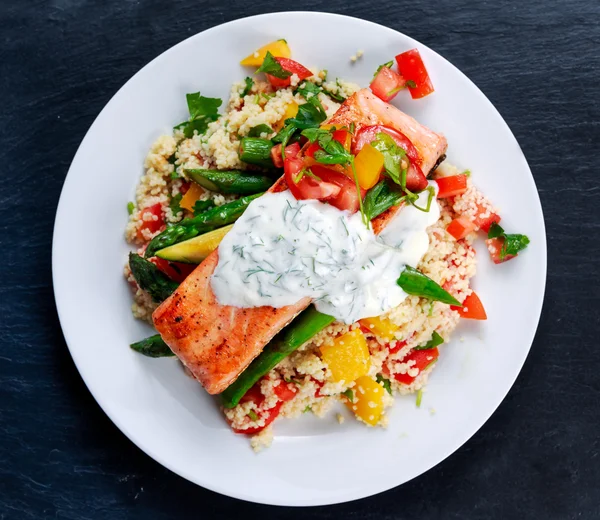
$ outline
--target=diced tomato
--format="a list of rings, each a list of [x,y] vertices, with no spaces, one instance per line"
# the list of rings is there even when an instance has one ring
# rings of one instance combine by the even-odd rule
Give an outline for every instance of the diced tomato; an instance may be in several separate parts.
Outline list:
[[[312,143],[306,148],[304,155],[311,158],[314,158],[314,153],[320,149],[320,147],[317,141],[316,141]]]
[[[421,350],[412,350],[402,361],[402,363],[406,363],[410,361],[414,361],[409,370],[416,368],[419,370],[419,374],[412,376],[407,373],[403,374],[394,374],[394,378],[399,382],[407,385],[411,384],[422,371],[439,358],[439,351],[437,347],[431,349]]]
[[[405,87],[406,83],[405,79],[399,74],[387,67],[382,67],[377,74],[370,85],[372,92],[383,101],[388,102],[396,96],[401,89]]]
[[[281,66],[284,70],[297,75],[300,81],[301,81],[310,77],[314,74],[308,69],[299,63],[288,58],[276,57],[275,59]],[[274,88],[285,88],[291,85],[290,77],[283,79],[277,78],[269,74],[266,74],[268,80]]]
[[[407,82],[410,81],[414,82],[415,87],[408,86],[412,98],[416,99],[424,97],[435,91],[418,49],[412,49],[396,56],[396,59],[399,71]]]
[[[352,213],[358,211],[360,204],[359,195],[357,191],[355,182],[346,175],[329,168],[319,165],[313,165],[310,170],[323,181],[338,186],[340,189],[339,193],[328,198],[327,202],[341,210],[346,210]],[[364,198],[366,191],[361,189],[360,197]]]
[[[266,415],[265,422],[263,426],[258,426],[252,427],[245,429],[240,429],[232,428],[234,432],[240,434],[253,435],[263,430],[273,422],[279,414],[284,401],[280,401],[272,408],[266,411]]]
[[[321,394],[321,390],[324,385],[324,383],[317,380],[313,377],[310,379],[314,382],[317,387],[316,391],[314,396],[317,398],[324,397],[326,397],[326,394]]]
[[[250,388],[244,395],[240,400],[240,403],[250,402],[254,402],[258,406],[265,400],[265,396],[261,393],[260,387],[261,379]]]
[[[146,239],[142,233],[144,229],[153,233],[155,233],[160,230],[165,224],[161,204],[157,203],[142,210],[141,215],[142,223],[137,233],[139,239],[144,240]],[[153,216],[148,220],[145,219],[149,216]],[[156,216],[156,219],[152,218]]]
[[[397,343],[392,347],[388,344],[389,353],[391,354],[397,352],[407,345],[408,340],[404,340],[404,341],[395,342]]]
[[[463,239],[471,232],[475,231],[476,227],[474,223],[465,216],[455,218],[445,230],[457,240]]]
[[[158,268],[162,272],[174,281],[181,284],[198,265],[169,261],[154,256],[150,261],[154,263]]]
[[[472,292],[463,302],[463,307],[451,306],[451,309],[458,311],[461,317],[469,319],[482,320],[486,320],[487,316],[485,310],[481,301],[476,293]]]
[[[453,196],[459,195],[467,191],[467,175],[463,174],[462,174],[436,179],[439,188],[437,198],[447,198]]]
[[[498,237],[494,238],[485,240],[491,258],[495,264],[499,264],[507,261],[511,259],[516,257],[517,255],[508,254],[501,258],[501,250],[504,245],[505,239],[504,237]]]
[[[322,181],[314,178],[308,175],[304,175],[296,182],[297,177],[305,166],[304,162],[301,158],[289,159],[284,160],[284,172],[286,183],[292,194],[297,200],[312,199],[326,200],[336,196],[340,193],[341,189],[337,184]]]
[[[410,165],[407,172],[406,188],[414,192],[423,191],[428,185],[427,180],[421,169],[421,159],[417,150],[409,139],[403,134],[394,129],[381,125],[372,125],[363,127],[358,131],[354,137],[352,148],[352,152],[355,156],[361,150],[364,145],[370,143],[377,138],[378,134],[383,132],[389,135],[393,138],[397,145],[404,149],[410,161]]]
[[[283,168],[284,165],[284,161],[282,157],[281,149],[282,145],[277,143],[271,150],[271,158],[275,167],[279,168]],[[297,142],[289,145],[285,148],[285,157],[292,159],[297,157],[300,151],[300,144]]]
[[[284,382],[280,382],[277,386],[274,387],[274,391],[277,396],[284,402],[286,402],[294,398],[298,390],[294,386]]]
[[[479,205],[478,204],[476,214],[474,218],[474,222],[477,229],[480,229],[487,233],[491,227],[492,223],[500,223],[501,218],[498,214],[492,213],[488,216],[483,218],[479,216],[482,214],[486,214],[488,210],[484,207]]]

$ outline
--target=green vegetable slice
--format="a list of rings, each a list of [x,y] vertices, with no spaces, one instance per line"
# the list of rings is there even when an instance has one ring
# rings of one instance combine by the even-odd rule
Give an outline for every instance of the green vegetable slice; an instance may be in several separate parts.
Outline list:
[[[223,407],[230,408],[235,407],[248,390],[264,375],[290,354],[334,321],[333,317],[319,312],[311,305],[291,323],[278,334],[239,376],[237,380],[228,387],[221,395]]]
[[[252,164],[266,168],[273,168],[273,163],[271,157],[271,150],[274,145],[272,140],[256,137],[245,137],[241,139],[239,151],[240,160],[248,164]]]
[[[239,170],[222,171],[201,169],[190,169],[185,171],[186,175],[195,182],[206,189],[220,193],[244,195],[265,191],[274,183],[273,179],[267,176]]]
[[[155,358],[164,357],[171,357],[175,355],[161,337],[159,333],[150,337],[130,345],[130,347],[137,352],[146,356]]]
[[[130,201],[127,205],[127,210],[129,215],[133,214],[135,208],[135,204],[134,203]]]
[[[155,303],[160,303],[169,297],[177,288],[179,284],[169,278],[157,268],[155,264],[145,259],[132,251],[129,255],[129,265],[133,276],[141,289],[147,291]]]
[[[412,267],[406,266],[396,283],[408,294],[426,298],[456,306],[462,307],[462,304],[435,282],[428,277]]]

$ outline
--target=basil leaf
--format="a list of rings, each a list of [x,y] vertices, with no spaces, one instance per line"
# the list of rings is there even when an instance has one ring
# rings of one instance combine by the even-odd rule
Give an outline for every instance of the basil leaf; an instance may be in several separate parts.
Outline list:
[[[371,220],[383,213],[393,206],[400,204],[405,199],[405,195],[399,191],[392,188],[387,180],[382,180],[367,192],[364,201],[365,212],[369,220]]]
[[[198,215],[207,211],[215,207],[214,201],[210,200],[199,200],[195,202],[193,209],[194,216],[198,216]]]
[[[289,78],[292,74],[290,71],[284,70],[281,65],[269,51],[268,51],[262,64],[256,72],[258,73],[261,72],[268,74],[280,79],[285,79]]]
[[[530,243],[530,239],[526,235],[518,234],[505,234],[505,240],[504,244],[500,253],[500,258],[503,259],[509,255],[515,256],[521,251],[525,249]]]
[[[503,228],[498,224],[495,222],[493,222],[490,227],[490,228],[488,232],[488,239],[502,237],[505,233]]]
[[[240,95],[242,98],[249,94],[254,84],[254,82],[252,78],[248,77],[246,77],[244,81],[245,81],[245,86]]]
[[[410,266],[406,266],[404,270],[397,281],[397,284],[408,294],[426,298],[436,301],[440,301],[455,306],[462,307],[462,304],[435,282],[427,276]]]
[[[376,381],[379,383],[383,384],[383,386],[387,392],[391,395],[392,395],[391,384],[390,380],[384,377],[380,374],[379,373],[376,377]]]
[[[413,350],[427,350],[432,349],[444,343],[444,339],[436,332],[438,331],[434,331],[432,337],[432,339],[422,346],[413,347]]]
[[[265,124],[261,124],[252,128],[248,133],[248,137],[261,137],[264,133],[268,134],[272,134],[274,131],[269,125]]]
[[[384,167],[387,174],[395,183],[400,185],[405,189],[405,173],[404,176],[404,183],[402,182],[403,178],[402,174],[401,165],[402,160],[406,155],[406,151],[396,144],[393,138],[384,132],[380,132],[370,144],[372,146],[383,154],[384,158]]]

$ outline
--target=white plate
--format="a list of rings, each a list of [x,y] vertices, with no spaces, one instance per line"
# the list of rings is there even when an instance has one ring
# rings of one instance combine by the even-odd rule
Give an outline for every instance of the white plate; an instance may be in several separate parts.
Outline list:
[[[546,273],[546,241],[540,201],[530,170],[516,140],[492,104],[459,70],[433,51],[399,32],[359,19],[323,13],[291,12],[258,16],[227,23],[191,37],[159,56],[129,80],[105,107],[85,137],[73,161],[62,192],[54,231],[53,270],[56,300],[63,331],[75,363],[90,391],[109,417],[140,448],[169,469],[202,486],[227,495],[261,503],[287,505],[321,505],[347,501],[375,494],[406,482],[438,464],[474,434],[496,409],[517,377],[531,345],[541,311]],[[329,69],[330,77],[341,77],[367,85],[377,65],[408,49],[419,47],[437,92],[421,101],[412,101],[405,91],[395,101],[401,108],[449,139],[449,161],[473,171],[474,181],[501,208],[505,229],[528,234],[532,244],[518,259],[496,267],[489,261],[482,240],[478,245],[478,272],[474,283],[490,318],[484,323],[463,322],[445,348],[418,410],[413,396],[396,399],[388,429],[368,429],[352,419],[339,426],[334,415],[322,420],[309,416],[276,422],[274,446],[256,456],[245,437],[231,433],[214,400],[183,372],[176,360],[147,359],[131,351],[127,345],[152,333],[150,328],[133,319],[130,311],[131,295],[121,273],[128,248],[123,238],[127,204],[142,173],[144,157],[155,138],[186,117],[185,93],[201,90],[204,95],[227,98],[231,83],[251,73],[238,65],[239,60],[265,42],[286,37],[298,62]],[[348,58],[361,48],[365,56],[353,66]]]

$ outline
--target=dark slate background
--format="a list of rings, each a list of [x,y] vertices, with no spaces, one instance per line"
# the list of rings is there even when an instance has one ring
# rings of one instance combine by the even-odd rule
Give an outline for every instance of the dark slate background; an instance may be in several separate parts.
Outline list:
[[[230,2],[226,7],[210,0],[65,0],[41,1],[3,0],[0,4],[0,162],[3,181],[0,188],[0,221],[3,252],[0,274],[0,519],[121,519],[228,518],[240,514],[263,518],[313,518],[432,519],[600,519],[600,350],[597,339],[599,324],[599,188],[596,155],[600,137],[600,3],[596,0],[503,1],[447,0],[382,0],[376,3],[353,0],[311,0],[294,2],[294,9],[331,11],[365,18],[403,31],[436,50],[465,72],[495,104],[517,137],[535,175],[545,213],[549,248],[549,267],[545,305],[535,343],[518,381],[494,416],[463,448],[420,478],[378,496],[345,505],[307,510],[277,508],[248,504],[203,490],[162,468],[128,441],[97,406],[77,373],[64,342],[54,306],[50,265],[52,228],[59,194],[69,165],[89,125],[117,89],[151,59],[188,36],[223,22],[284,7],[264,0]]]

